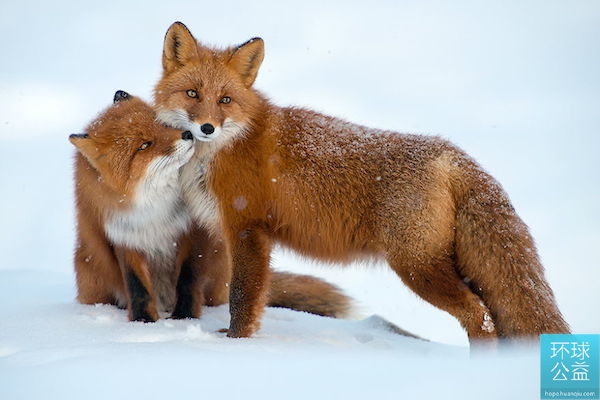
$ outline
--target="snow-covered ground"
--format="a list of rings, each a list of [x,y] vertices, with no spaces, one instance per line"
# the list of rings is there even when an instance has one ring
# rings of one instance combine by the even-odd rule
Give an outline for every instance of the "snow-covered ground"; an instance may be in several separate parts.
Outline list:
[[[201,41],[224,46],[243,42],[256,35],[266,40],[266,57],[256,85],[277,103],[302,105],[375,127],[442,135],[464,148],[503,184],[520,215],[530,226],[561,309],[576,333],[599,333],[600,275],[598,219],[600,156],[600,3],[595,1],[392,1],[372,2],[305,0],[301,2],[108,2],[22,1],[3,4],[0,19],[0,250],[0,399],[168,397],[177,398],[243,397],[252,398],[376,398],[539,399],[539,364],[536,346],[470,359],[465,335],[454,319],[416,298],[383,265],[330,268],[277,249],[273,267],[322,276],[344,288],[357,301],[357,320],[335,320],[279,309],[267,309],[261,331],[252,339],[232,340],[214,332],[228,324],[227,307],[206,309],[200,321],[162,320],[155,324],[128,323],[125,312],[108,306],[82,306],[75,302],[71,260],[74,238],[70,133],[80,132],[120,88],[150,100],[153,84],[159,78],[163,35],[173,21],[182,20]],[[390,333],[374,313],[432,341],[424,342]]]

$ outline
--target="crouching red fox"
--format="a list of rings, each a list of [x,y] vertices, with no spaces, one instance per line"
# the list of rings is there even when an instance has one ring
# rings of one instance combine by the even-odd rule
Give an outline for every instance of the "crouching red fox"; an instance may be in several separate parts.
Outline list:
[[[197,223],[211,230],[222,231],[233,262],[230,302],[231,321],[228,336],[245,337],[256,332],[267,297],[270,252],[274,243],[281,243],[304,255],[331,262],[347,262],[355,259],[372,258],[385,260],[408,287],[425,300],[456,317],[466,331],[471,342],[483,339],[535,337],[542,333],[562,333],[570,331],[558,309],[526,224],[520,219],[500,185],[461,149],[441,138],[397,133],[373,129],[301,108],[275,106],[252,86],[264,56],[264,42],[257,37],[239,46],[219,50],[199,44],[183,24],[175,22],[166,33],[162,60],[164,72],[154,91],[158,120],[171,127],[191,131],[199,141],[194,155],[182,170],[183,197]]]
[[[160,312],[170,312],[173,318],[198,318],[203,305],[219,305],[229,302],[229,285],[231,277],[231,262],[221,239],[193,222],[181,198],[179,182],[179,169],[192,158],[194,151],[194,140],[191,132],[168,128],[156,123],[154,109],[142,100],[119,90],[114,96],[114,103],[89,124],[84,134],[71,135],[70,140],[78,150],[75,163],[75,191],[77,214],[77,241],[74,260],[79,302],[87,304],[102,303],[114,304],[128,309],[130,321],[157,321]],[[350,310],[351,302],[338,288],[313,277],[274,271],[269,287],[269,304],[329,316],[342,317]]]

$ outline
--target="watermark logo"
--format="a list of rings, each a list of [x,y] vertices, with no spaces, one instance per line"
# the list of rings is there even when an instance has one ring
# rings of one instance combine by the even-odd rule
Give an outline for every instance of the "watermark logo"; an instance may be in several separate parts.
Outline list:
[[[599,367],[600,357],[600,335],[596,334],[589,335],[569,334],[542,334],[540,342],[540,353],[541,399],[600,399],[600,371]]]

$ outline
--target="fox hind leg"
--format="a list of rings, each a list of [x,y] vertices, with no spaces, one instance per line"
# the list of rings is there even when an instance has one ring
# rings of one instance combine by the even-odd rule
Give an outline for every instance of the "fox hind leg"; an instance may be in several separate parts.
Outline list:
[[[423,258],[410,260],[404,255],[389,259],[390,266],[408,287],[423,299],[436,307],[445,311],[456,317],[467,333],[471,344],[498,339],[490,311],[478,295],[471,290],[454,268],[454,263],[451,256],[432,257],[424,260]]]

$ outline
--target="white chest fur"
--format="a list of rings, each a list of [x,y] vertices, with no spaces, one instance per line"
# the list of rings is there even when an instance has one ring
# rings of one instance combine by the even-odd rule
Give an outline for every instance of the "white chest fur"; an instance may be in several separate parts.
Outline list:
[[[166,256],[175,252],[175,243],[181,234],[188,230],[191,222],[189,214],[183,203],[178,178],[178,169],[174,168],[158,173],[149,173],[154,169],[150,167],[147,174],[138,185],[130,208],[123,211],[112,212],[108,217],[104,226],[109,239],[115,244],[142,251],[150,257]],[[156,159],[155,163],[160,163],[160,159]]]
[[[217,203],[216,200],[207,187],[206,176],[205,162],[207,162],[206,158],[194,156],[182,169],[181,180],[182,195],[187,206],[190,211],[195,222],[214,232],[218,229],[219,224]]]

